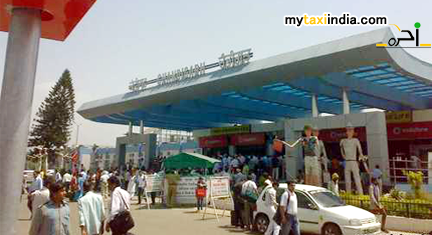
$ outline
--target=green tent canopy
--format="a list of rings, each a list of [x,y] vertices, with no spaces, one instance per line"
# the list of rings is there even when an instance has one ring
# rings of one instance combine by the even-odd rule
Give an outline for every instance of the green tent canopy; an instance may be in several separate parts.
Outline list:
[[[169,170],[176,169],[197,168],[213,168],[215,163],[220,162],[220,161],[200,154],[194,153],[182,153],[169,157],[164,161],[164,165],[165,169]]]

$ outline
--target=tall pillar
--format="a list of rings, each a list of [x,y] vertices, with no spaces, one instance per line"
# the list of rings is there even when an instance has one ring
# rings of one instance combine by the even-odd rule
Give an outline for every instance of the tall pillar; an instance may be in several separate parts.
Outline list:
[[[314,93],[312,96],[312,117],[317,117],[319,116],[319,112],[317,102],[317,97]]]
[[[128,136],[132,136],[133,130],[133,123],[131,122],[129,122],[129,125]]]
[[[342,97],[343,95],[343,114],[350,114],[350,103],[348,97],[347,91],[345,88],[343,91]]]
[[[6,55],[4,73],[0,103],[0,196],[0,234],[16,234],[14,227],[17,217],[22,184],[22,174],[26,160],[27,144],[30,122],[37,61],[41,31],[41,10],[21,8],[14,8],[12,12]]]
[[[144,124],[143,120],[140,120],[140,134],[142,134],[143,136],[144,132]]]

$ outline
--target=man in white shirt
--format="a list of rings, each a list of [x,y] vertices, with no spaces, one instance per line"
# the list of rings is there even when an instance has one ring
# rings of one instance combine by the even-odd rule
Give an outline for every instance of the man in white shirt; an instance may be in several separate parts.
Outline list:
[[[342,157],[345,159],[345,173],[346,191],[351,194],[351,173],[353,173],[354,178],[358,194],[362,195],[363,191],[359,171],[359,166],[357,160],[357,150],[359,153],[359,157],[363,159],[363,154],[360,142],[357,138],[354,138],[354,128],[349,122],[346,128],[347,132],[347,138],[341,140],[340,144]]]
[[[278,206],[279,206],[276,199],[276,193],[277,193],[276,189],[278,188],[278,184],[277,182],[273,182],[273,184],[265,189],[264,190],[266,191],[265,204],[269,209],[268,211],[270,212],[269,216],[270,222],[267,229],[265,233],[265,235],[279,235],[280,230],[280,226],[273,220],[273,218],[276,213]]]
[[[234,158],[231,162],[230,166],[232,170],[233,171],[234,171],[238,168],[240,163],[239,162],[238,158],[236,158],[238,157]]]
[[[55,176],[56,183],[57,182],[62,182],[62,176],[60,172],[58,170]]]
[[[34,180],[32,184],[30,189],[30,193],[37,190],[41,190],[43,187],[43,181],[39,171],[34,171]]]
[[[103,198],[107,198],[109,196],[108,187],[108,180],[110,177],[110,176],[107,171],[104,171],[102,174],[101,179],[100,177],[101,187],[101,193]]]
[[[288,184],[288,189],[281,197],[280,203],[281,215],[281,223],[282,229],[280,235],[289,235],[292,229],[294,235],[300,235],[300,228],[299,221],[297,216],[298,208],[297,197],[295,193],[295,182],[291,180]]]
[[[103,234],[104,230],[104,226],[105,214],[104,204],[102,196],[93,192],[94,188],[94,184],[92,182],[86,181],[83,187],[84,187],[85,195],[78,200],[79,218],[79,222],[81,230],[81,235],[94,235]]]
[[[72,175],[68,172],[66,172],[63,176],[63,181],[62,179],[64,186],[65,184],[66,192],[69,192],[70,183],[72,179]]]
[[[111,200],[109,206],[109,214],[107,223],[105,227],[106,231],[109,232],[111,231],[110,222],[114,219],[116,215],[122,211],[126,210],[130,210],[130,194],[125,190],[120,187],[120,183],[119,179],[115,176],[113,176],[108,179],[109,187],[109,188],[112,193],[111,194]],[[112,235],[118,235],[116,234],[112,233],[114,234]]]
[[[253,221],[252,214],[252,209],[253,203],[247,200],[244,200],[244,206],[242,218],[243,218],[243,223],[247,230],[252,230]],[[242,185],[241,195],[246,196],[246,197],[250,195],[258,195],[258,189],[256,183],[253,181],[251,176],[248,176],[248,180]]]
[[[31,192],[32,204],[32,212],[34,212],[38,209],[37,208],[44,204],[50,200],[50,193],[49,189],[50,185],[54,183],[54,178],[52,177],[47,177],[44,181],[44,185],[42,189],[41,190],[37,190],[32,193]]]
[[[136,181],[138,185],[138,203],[140,206],[141,202],[141,198],[144,194],[145,199],[146,197],[146,189],[145,191],[146,185],[146,177],[144,173],[140,171],[137,176],[137,180]],[[148,201],[147,203],[149,203]]]

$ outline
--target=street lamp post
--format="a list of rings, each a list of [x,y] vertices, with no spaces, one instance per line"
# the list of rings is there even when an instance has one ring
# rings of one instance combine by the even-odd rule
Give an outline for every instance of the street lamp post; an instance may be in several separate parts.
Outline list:
[[[75,146],[78,146],[79,132],[79,127],[83,124],[77,124],[76,122],[77,128],[76,137]]]

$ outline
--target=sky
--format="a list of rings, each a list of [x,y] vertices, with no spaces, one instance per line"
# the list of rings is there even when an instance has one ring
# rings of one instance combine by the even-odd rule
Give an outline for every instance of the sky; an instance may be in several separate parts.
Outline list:
[[[51,88],[66,68],[70,70],[76,93],[77,109],[86,102],[128,92],[128,83],[135,78],[156,78],[157,74],[201,62],[211,63],[216,62],[220,54],[249,48],[254,52],[254,60],[260,59],[376,29],[384,26],[363,26],[349,27],[345,26],[307,27],[296,28],[284,25],[284,15],[321,15],[327,11],[336,16],[346,12],[356,16],[371,15],[386,15],[390,24],[396,24],[402,29],[414,30],[414,22],[420,22],[421,43],[432,43],[432,1],[369,1],[338,1],[334,0],[320,1],[297,1],[275,0],[270,1],[236,0],[205,1],[201,0],[177,1],[160,0],[156,1],[129,0],[125,1],[114,1],[98,0],[93,7],[64,42],[41,39],[32,112],[33,117]],[[78,143],[88,145],[115,146],[115,138],[127,132],[128,126],[96,123],[86,120],[76,113],[75,118],[76,124],[72,127],[71,144],[75,144],[79,125]],[[4,62],[8,34],[0,31],[0,83],[3,79]],[[422,60],[432,64],[432,50],[407,49],[408,52]],[[394,34],[398,35],[398,31],[391,25]]]

